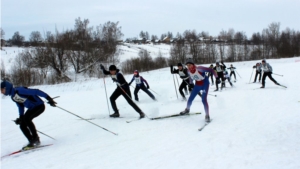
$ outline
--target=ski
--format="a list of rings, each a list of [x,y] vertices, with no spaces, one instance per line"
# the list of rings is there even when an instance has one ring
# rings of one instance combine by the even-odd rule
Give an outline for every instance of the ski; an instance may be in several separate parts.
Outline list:
[[[201,112],[197,112],[195,113],[190,113],[185,115],[175,114],[166,116],[162,116],[158,117],[150,118],[151,120],[155,120],[167,118],[176,117],[181,116],[185,116],[196,115],[201,114]]]
[[[132,123],[130,122],[137,121],[145,118],[137,118],[135,119],[134,119],[126,121],[128,123]]]
[[[24,150],[22,149],[11,153],[3,156],[2,155],[1,159],[5,157],[11,156],[17,154],[24,152],[25,152],[38,149],[49,146],[54,145],[52,144],[49,144],[45,145],[41,145],[28,149]]]
[[[285,86],[280,84],[277,86],[280,86],[286,88],[288,87]]]
[[[210,119],[210,122],[205,122],[205,123],[202,127],[198,129],[198,131],[202,131],[208,124],[212,122],[213,119]]]

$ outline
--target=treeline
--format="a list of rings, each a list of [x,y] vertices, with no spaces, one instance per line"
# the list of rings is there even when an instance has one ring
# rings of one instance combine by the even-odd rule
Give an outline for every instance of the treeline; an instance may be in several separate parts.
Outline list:
[[[26,86],[44,84],[51,84],[72,81],[71,76],[80,74],[90,77],[100,77],[101,73],[98,63],[114,64],[118,65],[119,61],[119,52],[118,47],[122,40],[123,34],[117,22],[107,22],[95,27],[89,26],[89,20],[77,18],[73,29],[60,32],[56,29],[55,33],[50,32],[46,32],[43,39],[41,34],[37,31],[32,32],[30,36],[30,44],[36,47],[27,50],[19,54],[16,59],[15,63],[10,72],[5,72],[4,65],[1,63],[1,77],[9,77],[14,84]],[[127,60],[119,65],[124,73],[131,73],[135,70],[146,71],[165,67],[171,64],[184,63],[187,57],[192,57],[197,64],[214,63],[221,60],[230,62],[251,60],[300,56],[300,32],[287,28],[280,32],[280,23],[271,23],[268,27],[262,30],[262,32],[253,33],[251,37],[247,37],[245,32],[230,29],[227,31],[223,30],[216,36],[210,36],[208,32],[203,32],[197,33],[196,30],[187,30],[182,33],[177,33],[175,37],[170,31],[161,35],[159,39],[163,42],[171,45],[170,54],[169,58],[163,57],[161,53],[154,57],[150,52],[141,48],[136,57]],[[16,45],[23,43],[24,39],[17,31],[10,41]],[[139,35],[143,39],[151,39],[153,43],[159,37],[155,35],[150,36],[149,32],[141,31]],[[133,38],[128,38],[126,41],[130,42]],[[1,28],[1,38],[4,32]]]
[[[87,19],[82,20],[77,18],[73,29],[68,30],[61,32],[57,31],[54,33],[46,32],[43,43],[36,43],[38,44],[35,48],[28,49],[18,55],[11,69],[11,72],[5,72],[4,65],[1,69],[1,77],[8,77],[15,84],[28,86],[42,84],[51,84],[71,81],[70,76],[73,76],[68,71],[72,69],[75,74],[79,74],[81,73],[85,75],[99,77],[100,73],[99,62],[117,64],[119,60],[118,59],[117,44],[119,39],[121,39],[123,35],[121,31],[121,27],[118,26],[118,22],[108,22],[101,24],[95,28],[89,26],[89,20]],[[40,36],[40,33],[34,33],[34,35]],[[41,38],[32,38],[37,41]]]

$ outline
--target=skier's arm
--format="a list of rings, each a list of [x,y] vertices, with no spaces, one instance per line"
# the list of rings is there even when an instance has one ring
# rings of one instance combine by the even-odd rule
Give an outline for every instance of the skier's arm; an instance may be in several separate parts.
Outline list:
[[[27,96],[32,95],[37,95],[41,97],[47,98],[48,96],[49,95],[44,92],[38,89],[31,89],[19,88],[17,92],[18,94],[25,95],[29,95]]]
[[[149,87],[149,85],[147,81],[141,76],[140,76],[142,83],[145,82],[147,87],[148,89]]]
[[[134,75],[133,77],[129,83],[130,86],[131,84],[134,80]]]
[[[197,69],[198,71],[203,72],[208,72],[212,73],[215,77],[218,77],[217,73],[213,70],[213,69],[201,66],[198,66]]]
[[[103,73],[103,74],[108,75],[110,75],[110,72],[106,70],[105,69],[103,65],[101,64],[100,63],[100,67]]]
[[[19,112],[19,116],[23,116],[24,114],[24,105],[16,102],[16,103],[18,107]]]
[[[170,66],[171,72],[171,74],[178,74],[178,69],[174,69],[173,66]]]

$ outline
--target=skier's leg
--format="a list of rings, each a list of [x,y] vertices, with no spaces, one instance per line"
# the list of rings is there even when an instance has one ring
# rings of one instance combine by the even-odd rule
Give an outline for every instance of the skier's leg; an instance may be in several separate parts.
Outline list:
[[[141,88],[144,92],[148,94],[154,101],[155,99],[155,98],[153,94],[143,85]]]
[[[123,92],[121,93],[126,100],[129,104],[130,105],[136,110],[134,111],[138,111],[136,112],[141,113],[142,112],[140,108],[133,102],[131,98],[128,97],[128,93],[130,92],[128,89],[123,91],[127,92],[125,93]]]
[[[116,90],[115,88],[115,90],[110,97],[110,100],[112,108],[116,114],[116,111],[118,114],[118,111],[115,100],[123,93],[119,88],[118,86]]]
[[[24,115],[23,120],[22,122],[26,123],[26,124],[30,131],[32,136],[34,139],[38,137],[37,131],[35,126],[33,122],[31,121],[36,117],[40,115],[40,114],[44,112],[45,108],[45,105],[43,104],[41,105],[40,105],[32,109],[27,110],[25,114]]]
[[[262,87],[266,86],[265,85],[265,80],[267,75],[268,74],[264,72],[262,78]]]
[[[139,101],[138,94],[138,90],[139,92],[140,88],[139,86],[136,86],[134,92],[134,96],[136,101]]]

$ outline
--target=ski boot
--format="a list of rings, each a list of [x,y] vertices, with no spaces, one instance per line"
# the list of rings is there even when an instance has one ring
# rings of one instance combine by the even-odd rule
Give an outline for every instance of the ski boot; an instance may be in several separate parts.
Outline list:
[[[205,117],[205,122],[210,122],[210,117],[211,116],[207,115]]]
[[[142,112],[138,113],[140,114],[140,118],[144,118],[145,116],[146,115]]]
[[[29,150],[30,149],[35,148],[35,147],[40,145],[40,142],[39,137],[36,137],[30,141],[27,145],[22,148],[22,150]]]
[[[189,109],[186,108],[184,111],[180,112],[180,115],[185,115],[189,114]]]
[[[110,117],[112,117],[116,118],[120,116],[119,112],[118,111],[116,112],[115,113],[110,115]]]

